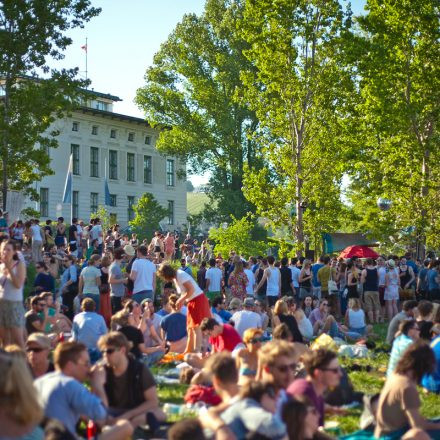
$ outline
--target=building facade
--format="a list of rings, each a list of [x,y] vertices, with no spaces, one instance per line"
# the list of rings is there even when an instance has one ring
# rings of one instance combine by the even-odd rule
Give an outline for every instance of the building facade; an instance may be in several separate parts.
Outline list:
[[[82,107],[70,116],[56,121],[50,130],[58,130],[60,134],[57,138],[59,146],[49,151],[54,174],[45,177],[35,185],[40,197],[39,203],[27,201],[26,206],[39,210],[41,220],[62,216],[69,220],[72,212],[74,217],[87,221],[98,208],[105,205],[104,184],[107,176],[110,195],[110,204],[105,206],[114,221],[124,226],[134,217],[133,206],[144,192],[152,193],[156,200],[170,213],[160,224],[165,231],[179,229],[186,222],[187,210],[185,177],[186,167],[185,163],[174,157],[161,155],[154,147],[160,131],[152,128],[144,119],[113,113],[113,103],[120,99],[114,96],[92,92],[92,98]],[[73,158],[73,175],[72,206],[62,203],[63,193],[69,161],[71,153]]]

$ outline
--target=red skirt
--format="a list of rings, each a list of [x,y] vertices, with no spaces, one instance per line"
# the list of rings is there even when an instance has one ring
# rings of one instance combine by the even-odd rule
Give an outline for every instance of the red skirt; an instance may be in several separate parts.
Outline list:
[[[199,326],[204,318],[208,318],[212,317],[211,308],[210,310],[209,302],[205,294],[203,293],[187,303],[187,328],[194,328]]]

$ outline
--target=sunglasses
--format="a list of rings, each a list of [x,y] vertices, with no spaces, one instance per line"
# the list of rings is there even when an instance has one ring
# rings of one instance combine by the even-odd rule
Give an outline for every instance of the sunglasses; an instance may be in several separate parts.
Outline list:
[[[295,363],[291,363],[293,364],[279,365],[274,365],[274,369],[275,368],[281,373],[286,373],[290,370],[291,371],[295,371],[297,367],[297,364]]]
[[[114,348],[110,348],[102,350],[102,353],[105,354],[110,355],[114,353],[116,351],[118,351],[118,349]]]
[[[264,340],[264,338],[262,337],[258,337],[260,338],[254,338],[249,341],[249,343],[253,344],[261,342],[265,341]]]
[[[34,352],[38,353],[43,351],[46,349],[39,347],[27,347],[26,350],[26,352]]]

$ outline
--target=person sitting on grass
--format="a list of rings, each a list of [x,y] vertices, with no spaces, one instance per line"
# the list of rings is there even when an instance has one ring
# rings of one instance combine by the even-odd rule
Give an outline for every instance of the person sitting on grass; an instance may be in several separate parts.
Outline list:
[[[287,303],[282,299],[276,301],[274,309],[272,318],[272,322],[274,327],[281,323],[285,323],[288,327],[293,337],[293,342],[303,342],[302,334],[299,331],[297,322],[295,318],[292,314],[289,314]]]
[[[434,324],[433,321],[433,312],[434,308],[433,303],[429,301],[424,300],[419,302],[418,307],[418,315],[417,320],[420,331],[420,338],[428,342],[431,340],[431,330]]]
[[[417,301],[413,300],[408,300],[403,303],[402,307],[402,311],[393,317],[389,324],[387,332],[386,341],[391,346],[395,338],[401,322],[405,320],[415,319],[418,313],[417,305],[418,306]]]
[[[226,303],[225,299],[221,296],[219,295],[214,298],[212,302],[212,306],[211,310],[213,315],[218,315],[222,319],[223,323],[228,323],[233,315],[225,309]]]
[[[417,428],[425,430],[435,430],[434,438],[438,438],[440,434],[440,423],[431,421],[424,418],[420,413],[420,409],[421,403],[417,387],[424,375],[432,373],[435,366],[435,360],[434,355],[430,347],[424,341],[416,341],[409,346],[400,359],[393,373],[389,375],[380,395],[377,413],[377,422],[375,432],[375,438],[383,436],[392,436],[392,438],[399,438],[410,428]]]
[[[339,385],[342,375],[342,371],[338,361],[337,353],[321,348],[304,354],[301,358],[308,377],[304,378],[294,380],[287,389],[287,393],[291,396],[295,397],[306,396],[313,404],[319,414],[319,426],[324,426],[324,416],[325,412],[341,414],[344,413],[337,407],[327,405],[324,400],[324,392],[330,388],[334,388]]]
[[[367,336],[367,334],[371,332],[372,326],[366,324],[365,317],[365,313],[361,307],[361,301],[357,298],[350,298],[348,302],[348,308],[346,312],[345,319],[345,324],[348,328],[350,332],[354,333],[359,335],[359,338]]]
[[[425,375],[422,380],[422,386],[427,390],[434,393],[440,394],[440,335],[438,335],[431,342],[430,346],[433,351],[436,361],[436,365],[434,371],[430,374]]]
[[[244,385],[249,382],[254,380],[257,372],[258,364],[258,351],[261,347],[264,340],[262,330],[258,328],[250,328],[244,332],[243,341],[246,347],[239,350],[236,357],[237,362],[237,366],[239,370],[239,385]]]
[[[153,433],[159,426],[159,422],[165,421],[165,415],[159,407],[156,384],[153,376],[145,364],[136,360],[129,354],[130,344],[127,338],[120,332],[110,332],[99,339],[98,346],[103,354],[105,363],[105,378],[104,382],[105,398],[104,402],[109,409],[109,414],[116,418],[129,420],[134,428],[147,424]]]
[[[161,322],[161,334],[162,340],[166,341],[169,347],[169,352],[183,353],[186,347],[187,341],[186,316],[177,308],[178,296],[174,294],[169,297],[168,301],[171,309],[171,313],[164,317]]]
[[[401,358],[406,349],[415,341],[419,339],[420,330],[416,321],[412,320],[402,321],[399,327],[398,335],[394,340],[389,360],[387,372],[387,377],[389,377],[394,371],[397,364]]]
[[[176,307],[179,309],[187,302],[187,322],[188,342],[185,353],[196,352],[201,352],[202,337],[200,326],[204,318],[211,318],[212,314],[210,309],[209,302],[203,291],[197,284],[193,278],[181,269],[176,270],[168,263],[163,263],[158,270],[157,275],[166,282],[174,282],[177,292],[181,295],[179,299],[176,303]]]
[[[294,314],[295,318],[297,322],[299,331],[300,331],[304,341],[307,342],[312,340],[313,338],[313,327],[310,321],[305,314],[303,309],[298,307]]]
[[[272,336],[273,340],[281,340],[289,342],[293,342],[293,337],[290,331],[288,326],[284,323],[281,323],[274,328],[272,332]]]

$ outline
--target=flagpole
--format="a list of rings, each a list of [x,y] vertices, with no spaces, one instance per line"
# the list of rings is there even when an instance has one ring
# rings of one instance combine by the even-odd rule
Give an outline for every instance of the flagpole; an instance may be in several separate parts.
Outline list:
[[[86,51],[85,49],[86,53],[86,80],[87,82],[88,76],[88,39],[86,36],[86,45],[85,43]]]

